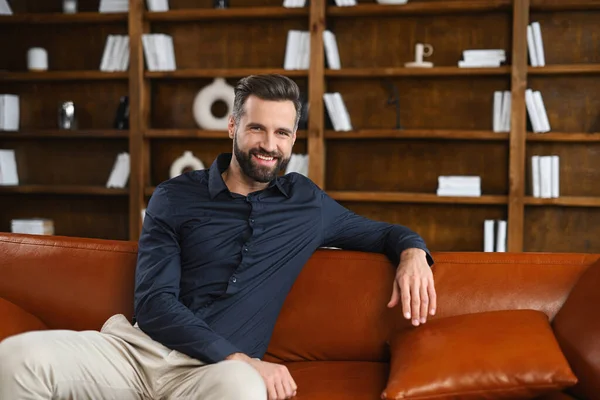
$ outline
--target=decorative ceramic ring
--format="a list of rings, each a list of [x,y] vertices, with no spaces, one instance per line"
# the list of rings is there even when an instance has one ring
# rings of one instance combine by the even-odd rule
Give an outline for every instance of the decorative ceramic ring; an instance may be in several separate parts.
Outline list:
[[[193,114],[196,122],[202,129],[221,130],[227,130],[229,117],[233,109],[235,93],[233,87],[226,82],[224,78],[215,78],[213,82],[200,90],[194,99],[193,108]],[[219,100],[223,101],[228,107],[227,113],[223,117],[219,118],[214,116],[211,111],[212,105]]]
[[[193,155],[191,151],[184,151],[183,155],[175,160],[172,164],[170,170],[170,178],[176,177],[188,171],[204,169],[204,165],[201,160],[197,158]]]

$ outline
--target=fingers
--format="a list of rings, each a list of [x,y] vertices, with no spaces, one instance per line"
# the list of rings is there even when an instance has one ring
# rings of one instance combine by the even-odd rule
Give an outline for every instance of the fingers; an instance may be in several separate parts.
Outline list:
[[[391,308],[397,305],[399,298],[399,291],[398,284],[396,280],[394,280],[393,283],[393,288],[391,298],[387,306]]]
[[[429,311],[431,315],[435,315],[436,310],[437,306],[437,296],[434,283],[433,275],[430,275],[429,278],[428,293],[430,304]]]
[[[411,312],[410,303],[411,298],[410,293],[410,284],[408,276],[404,276],[400,278],[401,292],[402,310],[405,318],[410,320],[411,316]]]
[[[426,321],[428,313],[429,302],[428,289],[429,284],[427,278],[423,278],[421,282],[420,289],[420,304],[421,302],[420,311],[420,324],[424,324]]]
[[[410,293],[411,297],[410,301],[411,307],[411,313],[412,323],[414,326],[418,326],[420,321],[420,283],[421,281],[417,279],[413,279],[410,286]]]

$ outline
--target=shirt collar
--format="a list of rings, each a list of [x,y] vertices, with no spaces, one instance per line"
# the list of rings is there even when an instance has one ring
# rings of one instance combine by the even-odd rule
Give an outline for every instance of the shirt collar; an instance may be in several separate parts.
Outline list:
[[[220,192],[228,190],[228,189],[221,175],[228,167],[232,158],[232,153],[223,153],[218,155],[212,164],[209,170],[209,177],[208,188],[211,199],[214,199]],[[289,194],[283,184],[281,177],[276,177],[268,186],[269,188],[276,186],[282,194],[289,198]]]

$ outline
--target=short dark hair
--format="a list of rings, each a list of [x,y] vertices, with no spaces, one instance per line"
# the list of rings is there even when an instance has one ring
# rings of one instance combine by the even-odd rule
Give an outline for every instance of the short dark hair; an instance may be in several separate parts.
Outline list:
[[[235,123],[238,124],[244,113],[244,105],[247,98],[252,95],[264,100],[269,100],[280,101],[289,100],[293,102],[296,110],[296,117],[294,129],[297,128],[301,113],[301,108],[300,91],[298,85],[290,78],[280,74],[263,74],[259,75],[251,75],[240,79],[234,89],[235,95],[234,104],[232,113]]]

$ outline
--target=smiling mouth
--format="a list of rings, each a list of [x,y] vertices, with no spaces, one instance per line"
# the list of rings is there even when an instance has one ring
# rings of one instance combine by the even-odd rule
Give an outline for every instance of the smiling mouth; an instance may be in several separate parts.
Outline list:
[[[258,154],[253,154],[253,157],[257,160],[259,164],[264,165],[273,165],[277,160],[277,158],[269,156],[266,156]]]

